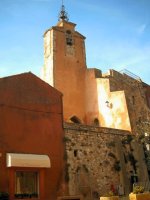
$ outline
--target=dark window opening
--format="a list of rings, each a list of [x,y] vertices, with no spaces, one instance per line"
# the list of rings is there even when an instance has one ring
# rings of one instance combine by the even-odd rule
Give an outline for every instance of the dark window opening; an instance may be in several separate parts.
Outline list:
[[[70,120],[74,123],[81,124],[81,121],[75,116],[71,117]]]
[[[95,126],[99,126],[100,124],[98,119],[96,117],[94,120],[94,124]]]
[[[76,150],[74,150],[74,157],[77,157],[78,151]]]
[[[17,171],[15,174],[15,198],[18,199],[23,199],[28,198],[32,199],[32,198],[34,199],[39,197],[38,184],[39,186],[38,179],[38,172],[24,171]]]
[[[72,31],[68,30],[66,32],[66,44],[71,46],[72,44],[73,46],[73,41],[71,32]]]
[[[70,46],[74,43],[73,42],[72,38],[66,38],[66,41],[67,45],[71,45]]]
[[[69,30],[66,31],[67,34],[71,34],[71,31]]]
[[[135,98],[136,97],[132,96],[132,103],[134,106],[135,102]]]

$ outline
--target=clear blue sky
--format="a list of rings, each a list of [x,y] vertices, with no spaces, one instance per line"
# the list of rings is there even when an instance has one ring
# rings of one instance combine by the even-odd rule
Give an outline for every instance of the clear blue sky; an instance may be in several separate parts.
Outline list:
[[[150,84],[150,0],[64,0],[65,8],[69,15],[69,21],[77,24],[76,29],[78,31],[86,37],[87,66],[98,68],[105,72],[109,69],[114,69],[119,71],[125,68],[135,74],[141,77],[144,82]],[[59,11],[61,6],[61,0],[0,0],[0,77],[26,72],[30,71],[39,76],[41,68],[43,65],[43,35],[44,31],[52,26],[57,24]]]

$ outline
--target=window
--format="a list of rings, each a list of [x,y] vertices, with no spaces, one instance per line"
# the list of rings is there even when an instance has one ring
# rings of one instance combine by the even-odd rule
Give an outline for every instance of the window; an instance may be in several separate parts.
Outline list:
[[[38,176],[38,172],[30,171],[16,171],[15,176],[15,198],[21,199],[28,198],[38,198],[39,196],[39,185]]]
[[[68,30],[66,32],[66,44],[70,46],[74,45],[73,44],[73,41],[71,32],[72,31]]]
[[[78,151],[76,150],[74,150],[74,157],[77,157]]]
[[[135,105],[135,98],[136,97],[132,96],[132,104]]]
[[[71,122],[79,124],[81,124],[80,118],[79,120],[76,116],[74,116],[70,118]]]
[[[96,117],[94,120],[94,124],[95,126],[99,126],[99,121]]]

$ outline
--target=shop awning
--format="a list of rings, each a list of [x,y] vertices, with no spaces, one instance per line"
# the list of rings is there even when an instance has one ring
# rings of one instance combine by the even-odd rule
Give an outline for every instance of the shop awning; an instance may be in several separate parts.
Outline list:
[[[6,158],[6,163],[7,167],[28,167],[45,168],[49,168],[51,167],[50,158],[49,159],[48,155],[43,155],[31,154],[27,154],[11,153],[7,153]]]

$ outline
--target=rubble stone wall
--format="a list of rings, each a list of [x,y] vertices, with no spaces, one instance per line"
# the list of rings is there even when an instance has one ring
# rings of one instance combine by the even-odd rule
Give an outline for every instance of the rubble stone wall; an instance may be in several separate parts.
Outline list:
[[[66,159],[67,163],[66,168],[66,173],[68,173],[68,177],[69,195],[83,195],[84,199],[98,199],[98,197],[107,193],[112,189],[112,184],[116,190],[119,184],[123,185],[125,193],[128,194],[131,189],[131,171],[134,175],[136,173],[139,181],[147,181],[148,177],[147,168],[145,162],[143,148],[139,143],[136,143],[136,140],[132,134],[131,136],[131,132],[117,129],[113,129],[101,127],[97,127],[78,124],[68,123],[64,123],[65,136],[64,140],[66,148]],[[134,159],[135,163],[132,163]]]
[[[125,135],[130,134],[128,131],[122,131],[115,129],[111,129],[99,127],[80,125],[66,123],[64,124],[65,132],[65,137],[64,139],[66,143],[67,168],[69,175],[69,194],[74,195],[81,194],[86,196],[86,199],[91,199],[91,196],[101,195],[107,193],[110,189],[112,183],[116,188],[120,181],[120,160],[118,152],[118,146],[117,144]]]

